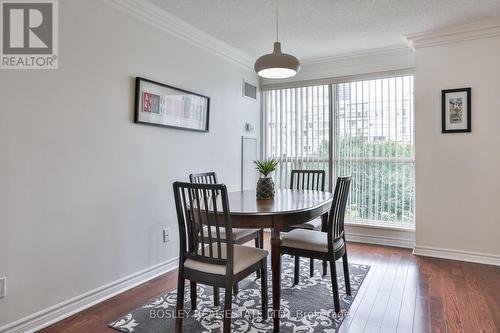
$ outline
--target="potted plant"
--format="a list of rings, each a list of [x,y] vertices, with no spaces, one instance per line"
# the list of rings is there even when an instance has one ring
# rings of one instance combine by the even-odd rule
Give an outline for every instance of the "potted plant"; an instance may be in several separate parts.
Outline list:
[[[270,199],[274,198],[275,190],[275,185],[272,178],[268,175],[275,170],[278,163],[273,159],[269,160],[259,161],[253,161],[257,169],[261,175],[257,183],[256,196],[258,200],[266,199]]]

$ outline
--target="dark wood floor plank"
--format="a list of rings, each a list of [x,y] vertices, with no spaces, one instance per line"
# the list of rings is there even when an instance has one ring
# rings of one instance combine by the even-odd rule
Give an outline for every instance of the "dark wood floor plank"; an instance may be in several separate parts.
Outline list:
[[[461,317],[454,280],[452,273],[453,268],[452,263],[446,260],[440,260],[441,269],[441,287],[443,294],[444,316],[448,332],[459,333],[464,332],[464,329]]]
[[[373,328],[375,332],[394,332],[396,319],[398,332],[432,333],[439,332],[500,332],[500,267],[439,259],[413,256],[410,250],[391,247],[354,243],[348,243],[349,262],[370,265],[371,269],[351,306],[348,316],[339,329],[339,333],[369,331]],[[173,271],[105,301],[40,331],[44,333],[116,333],[116,331],[107,327],[107,323],[131,311],[157,296],[176,288],[177,271]],[[269,249],[269,235],[265,235],[265,247]]]
[[[500,329],[500,267],[495,267],[496,271],[489,274],[478,274],[476,270],[475,276],[480,290],[490,290],[486,293],[480,293],[482,294],[487,305],[493,318],[494,324],[498,332]]]
[[[430,264],[430,309],[431,317],[430,315],[431,332],[439,333],[443,333],[447,332],[445,319],[444,316],[443,293],[441,287],[441,269],[439,263],[436,261],[432,261]]]
[[[481,272],[473,270],[467,263],[463,263],[462,265],[467,291],[470,297],[471,306],[469,307],[468,311],[470,311],[476,316],[476,320],[479,326],[481,332],[498,332],[498,328],[495,325],[492,315],[483,295],[486,294],[481,289],[478,283],[476,278],[476,274],[481,274]],[[492,292],[490,290],[486,292]]]
[[[429,259],[425,257],[416,257],[417,269],[417,273],[419,277],[417,287],[417,291],[415,303],[414,323],[412,333],[426,333],[431,332],[430,327],[430,284],[429,286],[430,279],[430,267],[428,261]]]
[[[455,262],[452,269],[453,281],[457,298],[459,312],[462,319],[462,323],[464,332],[480,332],[480,327],[476,317],[472,311],[468,311],[471,301],[467,288],[462,268],[460,262]]]

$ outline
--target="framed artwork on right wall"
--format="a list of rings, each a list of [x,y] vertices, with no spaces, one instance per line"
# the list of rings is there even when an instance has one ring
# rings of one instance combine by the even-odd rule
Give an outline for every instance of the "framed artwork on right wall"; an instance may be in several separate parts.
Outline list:
[[[471,132],[471,88],[461,88],[457,89],[442,90],[442,133],[450,133]]]

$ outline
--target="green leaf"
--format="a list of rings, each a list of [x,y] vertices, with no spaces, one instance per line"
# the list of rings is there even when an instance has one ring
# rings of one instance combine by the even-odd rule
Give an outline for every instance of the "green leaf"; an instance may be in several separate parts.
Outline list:
[[[267,177],[271,172],[275,171],[276,167],[279,163],[273,159],[269,159],[271,160],[263,160],[261,161],[257,160],[253,162],[256,166],[256,170],[258,170],[265,177]]]

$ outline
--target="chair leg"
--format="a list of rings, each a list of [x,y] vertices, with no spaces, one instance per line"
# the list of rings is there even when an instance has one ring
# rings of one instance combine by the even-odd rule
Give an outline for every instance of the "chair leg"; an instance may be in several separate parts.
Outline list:
[[[183,274],[183,270],[179,269],[178,277],[177,296],[176,312],[175,327],[175,332],[177,333],[181,333],[182,331],[183,305],[184,307],[184,298],[185,280]]]
[[[262,229],[260,229],[259,236],[259,245],[260,249],[263,249],[264,247],[264,230]]]
[[[333,259],[331,260],[330,261],[330,269],[332,286],[333,292],[334,308],[336,313],[340,313],[340,305],[339,294],[337,277],[335,260]]]
[[[260,239],[258,233],[254,240],[255,244],[255,248],[260,248]]]
[[[238,294],[239,290],[238,283],[235,283],[233,286],[233,292],[236,296]]]
[[[225,299],[224,310],[223,329],[223,333],[230,333],[231,331],[231,322],[232,300],[232,285],[230,284],[226,284],[225,291]]]
[[[190,281],[190,291],[191,307],[192,311],[194,311],[196,310],[197,294],[197,283],[192,281]]]
[[[261,264],[261,294],[262,312],[262,316],[265,321],[268,317],[268,296],[267,275],[267,258],[263,258]]]
[[[261,248],[260,239],[260,230],[257,234],[257,237],[255,239],[255,248]],[[257,270],[256,273],[256,277],[259,278],[261,277],[260,272],[260,270]]]
[[[220,297],[219,288],[217,287],[213,287],[214,306],[216,307],[220,305]]]
[[[324,259],[322,263],[323,269],[323,276],[326,276],[327,274],[327,261],[325,260]]]
[[[312,258],[310,258],[310,277],[312,278],[314,275],[314,259]]]
[[[351,289],[350,280],[349,267],[348,262],[347,253],[346,251],[342,258],[343,265],[344,277],[346,289],[346,294],[350,296],[351,296]]]
[[[294,266],[294,285],[300,284],[299,283],[299,279],[300,261],[300,257],[297,255],[295,255],[294,258],[295,261]]]

